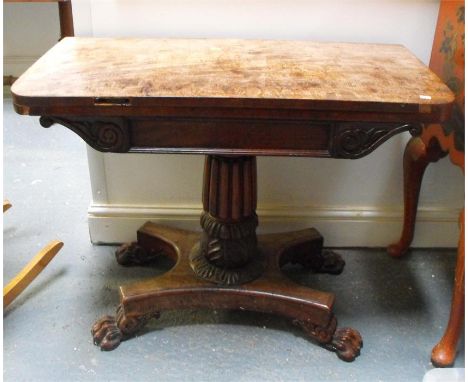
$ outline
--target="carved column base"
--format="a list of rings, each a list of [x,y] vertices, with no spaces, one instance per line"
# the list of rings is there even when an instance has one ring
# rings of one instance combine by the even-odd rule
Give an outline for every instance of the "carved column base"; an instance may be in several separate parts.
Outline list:
[[[92,330],[94,342],[104,350],[112,350],[144,326],[150,318],[159,316],[160,312],[171,310],[200,308],[219,309],[236,309],[263,312],[285,316],[304,329],[308,336],[327,349],[336,352],[341,359],[350,361],[359,355],[363,340],[356,330],[349,328],[337,328],[337,321],[332,311],[334,300],[333,294],[311,289],[295,283],[282,274],[281,266],[288,262],[306,258],[307,250],[317,244],[317,232],[312,229],[283,234],[262,235],[258,237],[258,250],[263,260],[263,273],[256,280],[235,286],[218,285],[198,277],[192,270],[189,255],[196,249],[200,239],[199,233],[169,228],[151,223],[146,223],[138,232],[138,245],[147,252],[162,253],[174,260],[175,264],[173,268],[162,276],[120,288],[121,303],[115,317],[106,316],[97,321]],[[295,257],[293,253],[299,253],[300,257]]]
[[[196,244],[192,249],[189,256],[190,265],[196,275],[202,279],[221,285],[240,285],[256,279],[262,274],[264,268],[262,255],[259,251],[246,265],[236,268],[221,268],[209,262],[203,252],[200,248],[200,244]]]
[[[225,223],[205,212],[201,215],[201,226],[203,230],[199,243],[192,248],[189,257],[191,266],[196,275],[205,280],[221,285],[239,285],[254,280],[262,274],[264,266],[262,254],[258,251],[257,244],[256,228],[258,224],[258,219],[255,213],[241,221]]]

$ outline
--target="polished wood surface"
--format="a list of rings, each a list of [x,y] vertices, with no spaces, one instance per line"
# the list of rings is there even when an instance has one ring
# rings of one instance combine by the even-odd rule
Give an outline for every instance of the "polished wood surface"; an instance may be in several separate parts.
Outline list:
[[[434,365],[441,367],[445,367],[453,365],[457,352],[457,347],[464,324],[465,308],[465,263],[464,259],[465,255],[465,211],[463,208],[459,220],[460,232],[457,255],[457,261],[455,271],[454,283],[451,306],[449,318],[444,334],[440,340],[434,347],[431,354],[431,359]]]
[[[129,256],[137,260],[142,256],[150,260],[149,252],[154,254],[153,262],[161,256],[167,256],[175,262],[172,269],[160,277],[120,287],[120,303],[115,316],[105,315],[92,326],[93,342],[104,350],[114,350],[123,340],[133,337],[151,318],[157,318],[166,311],[181,309],[237,309],[269,313],[284,316],[303,329],[309,337],[328,349],[337,353],[338,357],[346,361],[353,361],[360,353],[362,339],[358,331],[351,328],[338,328],[336,318],[333,313],[334,295],[298,285],[281,273],[281,266],[289,262],[300,262],[319,272],[320,264],[315,261],[320,257],[321,248],[316,248],[317,232],[311,229],[283,234],[260,235],[258,239],[258,249],[264,260],[264,272],[255,280],[239,285],[219,285],[194,274],[189,259],[200,238],[198,233],[166,227],[147,222],[138,232],[138,242],[130,247],[124,246],[124,257]],[[135,249],[138,255],[134,256]]]
[[[403,159],[404,187],[404,217],[402,233],[399,241],[388,246],[387,250],[390,255],[394,257],[399,257],[407,252],[413,240],[414,235],[417,210],[422,179],[428,165],[432,162],[436,162],[447,154],[436,142],[426,142],[419,136],[415,136],[407,143]]]
[[[202,234],[185,232],[148,223],[138,231],[138,243],[125,244],[115,255],[121,265],[142,265],[162,254],[176,261],[175,269],[164,276],[121,288],[121,303],[115,316],[104,316],[92,327],[94,342],[104,350],[110,350],[135,333],[160,310],[197,307],[248,309],[282,314],[298,322],[315,339],[347,361],[353,360],[359,353],[362,343],[359,333],[351,328],[337,329],[331,307],[317,296],[333,299],[332,295],[297,287],[279,275],[281,265],[287,262],[303,265],[316,271],[339,274],[345,265],[340,256],[323,249],[323,238],[316,230],[265,237],[256,235],[256,155],[297,155],[354,159],[367,155],[394,135],[406,131],[418,136],[424,123],[441,122],[449,119],[454,96],[442,82],[406,49],[396,45],[319,43],[291,41],[72,38],[63,40],[36,63],[12,87],[16,112],[41,116],[41,125],[47,128],[57,123],[69,128],[95,149],[103,152],[180,153],[208,154],[205,169],[203,202],[204,212],[201,217]]]
[[[59,1],[58,4],[59,13],[60,29],[60,33],[61,39],[68,37],[74,37],[74,26],[73,17],[72,4],[71,0],[67,0],[65,1]]]
[[[403,46],[397,45],[340,43],[323,43],[300,41],[173,39],[68,38],[62,41],[37,61],[11,88],[19,112],[29,114],[33,106],[43,106],[42,113],[47,114],[47,107],[67,100],[69,106],[112,108],[116,113],[128,112],[144,106],[198,106],[205,105],[231,107],[303,108],[340,110],[345,107],[357,111],[386,110],[399,113],[446,114],[450,111],[453,95],[444,83]]]

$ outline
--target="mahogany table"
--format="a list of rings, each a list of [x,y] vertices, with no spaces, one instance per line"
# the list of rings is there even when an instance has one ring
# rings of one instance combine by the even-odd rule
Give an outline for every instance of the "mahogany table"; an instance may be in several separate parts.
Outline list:
[[[137,242],[125,245],[116,252],[118,262],[124,265],[145,264],[162,255],[174,259],[175,266],[162,277],[120,287],[120,303],[115,316],[104,316],[92,328],[93,340],[104,350],[111,350],[138,331],[150,319],[167,310],[188,308],[243,309],[284,315],[303,328],[310,337],[346,361],[351,361],[359,354],[362,342],[359,332],[351,328],[337,328],[337,320],[333,313],[334,295],[295,284],[282,274],[281,267],[291,261],[317,272],[340,273],[345,265],[340,256],[322,248],[323,238],[314,228],[284,234],[256,235],[256,155],[324,157],[354,159],[367,155],[393,135],[406,131],[418,136],[424,124],[441,123],[449,119],[454,98],[452,92],[426,67],[401,45],[390,45],[301,42],[297,41],[65,38],[39,60],[11,87],[17,113],[41,116],[40,123],[46,128],[57,122],[72,130],[98,151],[119,153],[189,153],[206,155],[203,193],[202,234],[175,229],[147,222],[137,233]]]

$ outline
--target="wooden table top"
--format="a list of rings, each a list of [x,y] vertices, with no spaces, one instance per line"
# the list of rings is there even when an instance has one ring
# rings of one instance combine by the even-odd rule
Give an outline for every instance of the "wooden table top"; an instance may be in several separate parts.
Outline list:
[[[12,89],[16,110],[23,114],[75,114],[79,112],[90,115],[105,109],[105,115],[138,115],[141,111],[166,107],[224,107],[326,110],[350,110],[362,112],[417,113],[434,115],[433,120],[444,118],[449,114],[454,98],[447,86],[409,51],[400,45],[340,43],[322,43],[303,41],[253,40],[86,38],[64,38],[42,57],[15,82]]]

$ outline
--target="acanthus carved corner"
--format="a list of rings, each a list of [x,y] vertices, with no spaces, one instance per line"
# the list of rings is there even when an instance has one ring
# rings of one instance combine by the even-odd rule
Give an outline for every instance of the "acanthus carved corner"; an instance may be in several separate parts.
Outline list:
[[[87,119],[81,118],[79,119],[45,116],[40,117],[40,124],[47,128],[56,123],[64,126],[71,130],[81,137],[85,142],[95,149],[102,152],[127,152],[130,148],[130,139],[129,135],[128,122],[123,119],[119,119],[115,118],[106,120]]]
[[[407,131],[414,135],[420,135],[422,128],[421,124],[399,123],[376,123],[378,124],[358,122],[355,123],[349,122],[337,124],[334,128],[331,142],[330,153],[333,158],[357,159],[369,154],[390,138],[397,134]]]

